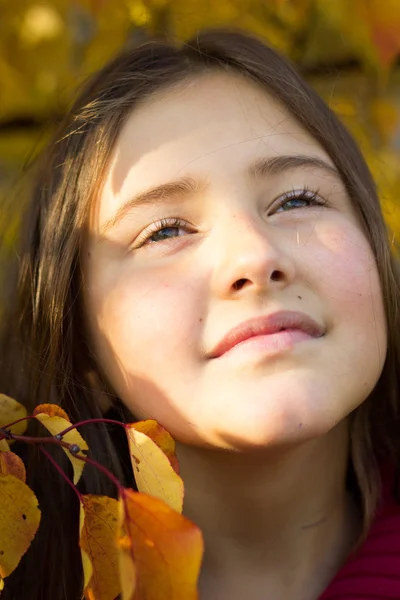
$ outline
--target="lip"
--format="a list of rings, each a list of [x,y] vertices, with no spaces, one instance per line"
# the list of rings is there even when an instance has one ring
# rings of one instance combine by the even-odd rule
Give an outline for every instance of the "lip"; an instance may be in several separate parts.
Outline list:
[[[225,354],[240,344],[252,338],[271,335],[279,332],[285,330],[302,332],[313,338],[322,337],[325,333],[323,326],[309,316],[302,312],[290,311],[279,311],[263,317],[259,317],[248,320],[235,327],[227,333],[211,351],[207,354],[207,358],[218,358]]]

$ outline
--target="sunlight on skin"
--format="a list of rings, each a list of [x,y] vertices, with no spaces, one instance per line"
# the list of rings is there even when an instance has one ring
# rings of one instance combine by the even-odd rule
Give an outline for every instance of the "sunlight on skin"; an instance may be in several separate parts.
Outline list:
[[[202,587],[206,600],[228,597],[234,600],[246,589],[247,598],[316,598],[346,556],[358,532],[358,522],[343,486],[348,454],[348,416],[371,393],[381,373],[386,355],[387,336],[382,298],[374,256],[330,157],[301,126],[260,88],[236,76],[214,73],[167,91],[135,109],[119,137],[99,201],[93,206],[83,266],[87,288],[85,302],[95,348],[110,384],[137,418],[155,418],[176,438],[185,488],[185,511],[203,530],[207,549]],[[252,340],[216,358],[210,358],[213,349],[230,330],[245,321],[283,310],[302,311],[318,323],[325,333],[274,353]],[[285,168],[251,174],[255,163],[287,156],[303,156],[303,165],[289,159]],[[304,157],[325,162],[327,166],[305,165]],[[236,526],[245,519],[245,532]],[[129,201],[129,210],[121,209]]]
[[[348,414],[368,395],[379,377],[385,357],[386,337],[382,302],[374,259],[342,184],[333,174],[317,169],[297,168],[253,181],[247,175],[248,166],[261,157],[297,154],[318,157],[332,165],[330,158],[297,123],[257,87],[216,74],[154,99],[134,112],[120,136],[97,211],[89,244],[92,258],[85,271],[88,282],[87,300],[94,334],[110,382],[136,415],[157,418],[178,441],[215,446],[270,446],[321,435]],[[326,335],[275,357],[237,355],[211,361],[204,356],[231,328],[246,320],[281,310],[302,310],[326,328]],[[165,199],[132,210],[99,242],[98,228],[111,218],[127,199],[151,187],[185,176],[205,183],[197,194]],[[277,211],[282,194],[306,187],[317,192],[327,205]],[[173,238],[135,248],[143,239],[143,229],[156,221],[179,218],[184,222]],[[241,278],[249,283],[238,292],[233,286]],[[274,270],[282,274],[279,281],[270,280]],[[234,445],[227,438],[237,438]]]

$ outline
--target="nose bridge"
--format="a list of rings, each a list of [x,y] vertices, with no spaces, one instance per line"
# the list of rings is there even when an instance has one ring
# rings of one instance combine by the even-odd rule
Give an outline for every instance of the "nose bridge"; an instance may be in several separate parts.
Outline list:
[[[261,215],[258,215],[255,210],[251,212],[247,209],[238,208],[230,214],[227,214],[222,217],[220,223],[221,230],[222,254],[225,247],[227,254],[233,258],[234,254],[238,260],[267,260],[269,256],[277,253],[278,249],[276,248],[277,242],[276,236],[273,231],[273,227],[269,227]]]
[[[215,230],[213,256],[214,273],[213,278],[215,290],[221,296],[243,287],[243,283],[256,289],[264,288],[272,281],[289,281],[293,276],[293,266],[285,253],[284,240],[280,238],[280,232],[267,222],[256,210],[242,207],[235,207],[235,210],[225,212],[219,217],[218,226]]]

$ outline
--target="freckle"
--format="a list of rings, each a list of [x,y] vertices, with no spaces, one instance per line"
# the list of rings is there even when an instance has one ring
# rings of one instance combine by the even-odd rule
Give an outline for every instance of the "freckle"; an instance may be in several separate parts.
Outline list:
[[[202,323],[203,322],[203,318],[199,318],[199,322]]]

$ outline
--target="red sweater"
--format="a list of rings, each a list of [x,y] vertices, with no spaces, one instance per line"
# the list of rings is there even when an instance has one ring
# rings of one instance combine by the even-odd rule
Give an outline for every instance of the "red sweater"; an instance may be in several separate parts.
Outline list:
[[[396,504],[392,494],[393,472],[387,469],[382,471],[382,499],[369,533],[365,541],[356,554],[350,557],[318,600],[400,600],[400,505]]]

